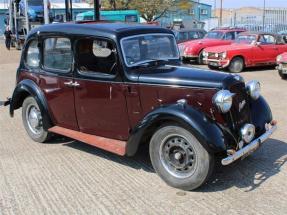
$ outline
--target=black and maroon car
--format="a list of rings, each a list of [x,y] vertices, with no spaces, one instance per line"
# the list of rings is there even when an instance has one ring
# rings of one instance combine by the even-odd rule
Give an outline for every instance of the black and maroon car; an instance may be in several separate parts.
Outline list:
[[[256,80],[246,84],[240,76],[181,66],[180,57],[173,31],[153,26],[148,26],[113,23],[84,23],[78,24],[68,23],[42,26],[31,31],[26,40],[17,74],[17,83],[12,97],[1,105],[10,105],[10,113],[12,117],[16,109],[22,108],[22,116],[24,125],[28,134],[34,141],[45,142],[50,138],[52,133],[63,135],[120,155],[132,156],[138,151],[140,144],[148,144],[152,165],[161,178],[170,185],[182,189],[191,190],[201,186],[212,172],[215,155],[225,153],[225,157],[222,161],[222,165],[228,165],[248,155],[259,147],[276,129],[276,123],[272,118],[271,111],[266,101],[260,94],[260,85]]]

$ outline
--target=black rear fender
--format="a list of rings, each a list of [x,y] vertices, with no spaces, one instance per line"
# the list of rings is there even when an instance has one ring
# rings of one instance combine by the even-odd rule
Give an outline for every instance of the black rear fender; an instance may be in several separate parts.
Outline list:
[[[10,101],[10,114],[12,118],[14,115],[14,111],[22,107],[23,101],[29,96],[33,96],[39,106],[41,112],[43,117],[43,126],[45,130],[49,129],[53,124],[51,119],[50,116],[46,99],[43,93],[40,89],[36,84],[36,83],[30,80],[23,80],[17,85],[13,93],[13,95]]]

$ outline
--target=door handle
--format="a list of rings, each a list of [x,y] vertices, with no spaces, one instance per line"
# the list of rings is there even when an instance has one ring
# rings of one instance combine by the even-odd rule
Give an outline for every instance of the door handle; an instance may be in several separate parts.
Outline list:
[[[79,87],[81,85],[77,82],[74,82],[73,85],[75,87]]]
[[[73,87],[73,81],[68,81],[70,82],[64,82],[64,85],[71,87]]]

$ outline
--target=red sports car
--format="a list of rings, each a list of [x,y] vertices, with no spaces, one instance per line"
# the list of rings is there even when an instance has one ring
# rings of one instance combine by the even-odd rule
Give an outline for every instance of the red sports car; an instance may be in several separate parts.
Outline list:
[[[221,28],[219,29],[211,30],[211,31],[207,33],[203,39],[194,40],[185,42],[179,44],[179,48],[181,56],[184,61],[196,61],[200,64],[204,63],[203,62],[203,57],[202,53],[205,48],[210,47],[222,45],[228,45],[234,42],[235,39],[238,34],[245,31],[244,29]]]
[[[213,69],[218,69],[227,68],[230,72],[235,73],[241,72],[244,68],[249,67],[257,66],[276,65],[276,59],[278,55],[282,53],[287,51],[287,46],[281,35],[274,34],[270,33],[248,32],[244,32],[239,35],[233,44],[229,45],[206,48],[203,53],[204,59],[204,63],[208,64],[209,67]]]
[[[277,67],[279,74],[280,75],[282,79],[287,79],[287,52],[286,52],[282,54],[277,57],[277,61],[278,67]]]

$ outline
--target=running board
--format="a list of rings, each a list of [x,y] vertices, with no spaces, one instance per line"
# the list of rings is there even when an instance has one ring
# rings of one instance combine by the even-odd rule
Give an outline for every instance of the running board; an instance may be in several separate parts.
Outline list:
[[[102,137],[88,134],[77,131],[72,130],[57,126],[55,126],[47,130],[50,132],[58,134],[77,140],[88,144],[99,148],[113,153],[119,155],[124,156],[126,153],[126,147],[127,143],[125,141],[121,141]]]

